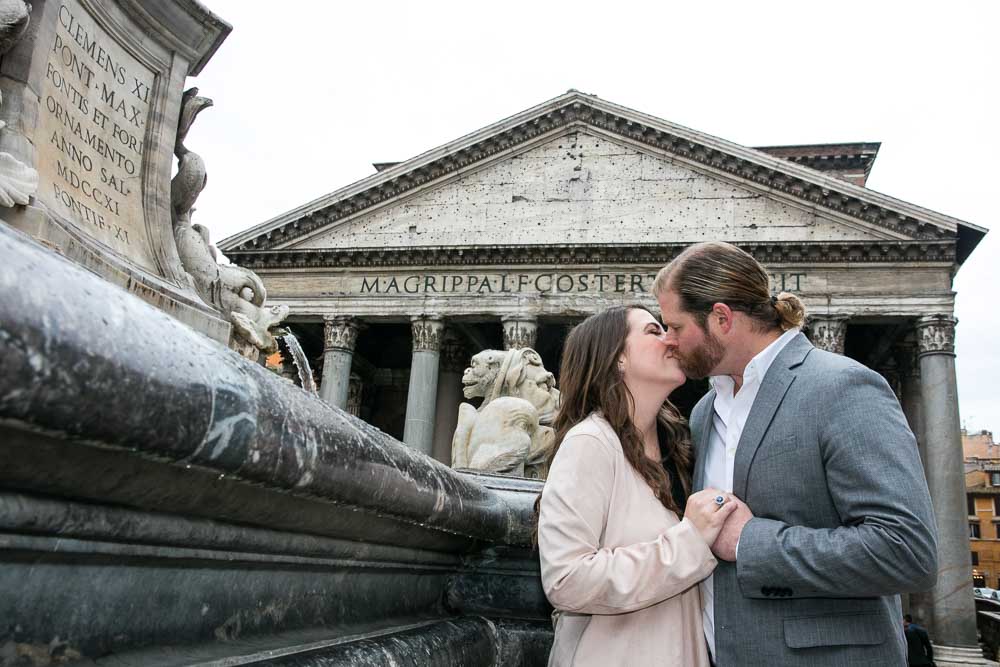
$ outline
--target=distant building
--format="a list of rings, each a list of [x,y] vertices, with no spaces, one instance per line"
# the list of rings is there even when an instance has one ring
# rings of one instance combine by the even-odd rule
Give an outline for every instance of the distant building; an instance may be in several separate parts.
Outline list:
[[[1000,460],[1000,443],[994,442],[992,432],[984,430],[974,433],[968,433],[964,428],[962,431],[962,438],[963,452],[966,459],[995,459]]]
[[[962,434],[963,451],[965,456],[965,470],[972,573],[974,586],[1000,588],[1000,443],[994,442],[992,433],[986,430],[970,434],[963,429]]]

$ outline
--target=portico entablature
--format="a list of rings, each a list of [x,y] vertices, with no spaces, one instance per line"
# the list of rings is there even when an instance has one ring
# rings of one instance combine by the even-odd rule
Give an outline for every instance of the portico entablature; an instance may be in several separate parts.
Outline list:
[[[403,322],[415,314],[428,310],[439,312],[446,308],[443,317],[447,320],[482,321],[507,317],[526,316],[556,319],[582,318],[611,306],[641,303],[657,314],[658,306],[654,298],[647,295],[612,297],[575,297],[540,299],[529,302],[516,302],[501,298],[483,299],[473,298],[444,303],[440,300],[424,299],[400,300],[390,302],[361,299],[345,299],[335,303],[319,298],[305,298],[280,301],[290,308],[290,321],[320,321],[324,317],[350,314],[369,322]],[[818,315],[832,313],[848,315],[853,321],[861,320],[878,321],[888,319],[917,317],[954,310],[954,299],[952,295],[922,297],[850,298],[821,299],[823,298],[804,298],[808,313]]]
[[[660,265],[613,265],[465,267],[424,266],[285,271],[274,269],[260,271],[268,285],[272,300],[289,306],[294,317],[348,315],[377,320],[402,320],[416,313],[431,312],[462,318],[517,316],[524,315],[550,317],[587,315],[612,305],[639,302],[657,308],[649,292]],[[912,317],[929,313],[952,312],[954,300],[949,264],[884,264],[858,266],[779,264],[768,266],[774,292],[789,291],[801,297],[811,312],[852,314],[861,317]]]

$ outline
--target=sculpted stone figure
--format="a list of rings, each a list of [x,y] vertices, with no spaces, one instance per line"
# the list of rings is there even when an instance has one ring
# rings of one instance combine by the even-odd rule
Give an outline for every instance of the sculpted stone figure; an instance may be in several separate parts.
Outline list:
[[[452,466],[522,476],[545,477],[544,462],[554,440],[554,432],[550,426],[559,404],[559,393],[555,386],[554,376],[544,368],[540,355],[534,349],[486,350],[474,355],[463,376],[465,398],[483,397],[483,402],[477,411],[470,403],[460,405],[457,428],[453,438]]]
[[[9,207],[28,204],[31,197],[37,190],[39,180],[37,171],[6,152],[0,152],[0,206]],[[29,25],[31,5],[19,0],[0,0],[0,56],[7,53],[24,35]],[[0,130],[7,124],[0,121]]]
[[[174,234],[179,257],[193,288],[202,299],[228,316],[234,331],[232,346],[244,356],[254,359],[262,352],[271,353],[277,349],[277,343],[269,329],[282,321],[288,314],[287,306],[265,307],[266,290],[258,276],[249,270],[233,265],[219,265],[216,250],[211,244],[207,227],[190,223],[194,204],[207,181],[207,173],[202,158],[184,146],[184,139],[198,113],[213,104],[210,99],[198,96],[198,88],[191,88],[184,93],[178,130],[175,145],[175,155],[179,158],[178,172],[171,182],[171,203]]]

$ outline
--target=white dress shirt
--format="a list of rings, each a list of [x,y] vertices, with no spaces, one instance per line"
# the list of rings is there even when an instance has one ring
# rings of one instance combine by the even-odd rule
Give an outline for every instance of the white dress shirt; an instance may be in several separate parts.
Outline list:
[[[736,393],[734,380],[729,375],[711,376],[710,382],[716,394],[713,406],[713,425],[704,454],[704,486],[732,492],[735,456],[744,427],[764,377],[773,361],[780,352],[799,332],[798,327],[789,330],[751,359],[744,370],[742,387]],[[704,633],[714,661],[715,654],[714,609],[713,575],[700,583],[702,596]]]

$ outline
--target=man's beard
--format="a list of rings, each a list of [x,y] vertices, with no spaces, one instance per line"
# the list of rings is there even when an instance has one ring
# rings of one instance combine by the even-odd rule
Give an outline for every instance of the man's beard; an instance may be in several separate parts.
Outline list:
[[[689,379],[702,379],[708,377],[721,361],[725,352],[723,345],[712,333],[705,331],[705,340],[696,348],[688,354],[683,356],[676,354],[681,370]]]

